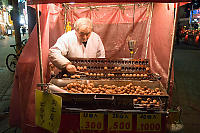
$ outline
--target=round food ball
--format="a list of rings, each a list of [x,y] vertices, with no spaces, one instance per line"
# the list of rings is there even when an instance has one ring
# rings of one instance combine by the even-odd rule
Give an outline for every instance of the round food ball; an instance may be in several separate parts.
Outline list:
[[[74,79],[77,77],[75,75],[71,75],[71,78]]]
[[[87,68],[87,66],[84,66],[83,69],[86,70]]]
[[[80,66],[77,66],[77,70],[80,70]]]
[[[88,74],[91,76],[93,76],[93,73]]]
[[[118,67],[118,70],[121,70],[121,67]]]

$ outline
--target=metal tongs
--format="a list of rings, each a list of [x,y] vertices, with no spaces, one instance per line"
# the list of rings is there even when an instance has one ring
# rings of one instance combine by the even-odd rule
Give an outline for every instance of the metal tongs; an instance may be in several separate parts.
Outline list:
[[[85,72],[78,71],[74,72],[80,74],[85,74]]]
[[[82,74],[79,76],[87,76],[86,72],[77,71],[74,73],[78,74]]]

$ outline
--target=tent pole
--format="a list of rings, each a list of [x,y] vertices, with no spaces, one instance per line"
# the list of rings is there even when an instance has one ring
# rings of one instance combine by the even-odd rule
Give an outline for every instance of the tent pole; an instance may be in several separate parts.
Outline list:
[[[134,26],[135,14],[135,5],[134,3],[134,7],[133,16],[133,32],[134,30]]]
[[[42,57],[41,42],[41,36],[40,25],[39,10],[39,4],[37,4],[36,6],[36,10],[37,14],[36,12],[37,18],[37,30],[38,44],[38,50],[39,58],[40,72],[40,81],[42,85],[44,83],[43,76],[43,69],[42,65],[43,67],[42,62]],[[42,91],[43,90],[43,86],[41,86]]]
[[[65,28],[64,26],[65,34],[66,32],[67,20],[66,21],[67,17],[67,15],[66,17],[67,13],[66,4],[64,4],[65,11],[64,12],[64,24]]]
[[[145,60],[147,57],[149,44],[149,38],[150,34],[151,24],[153,14],[153,6],[154,6],[152,1],[151,8],[152,8],[151,10],[150,21],[149,19],[150,23],[149,21],[147,28],[148,28],[148,32],[147,35],[148,33],[147,38],[146,48],[145,55]]]
[[[84,7],[86,6],[76,7],[69,7],[72,9],[81,9],[92,8],[93,9],[107,7],[117,7],[120,5],[118,4],[112,4],[114,5],[109,5],[95,6],[88,6]],[[136,4],[120,4],[123,6],[133,6]],[[71,4],[66,3],[67,6]]]
[[[174,26],[172,36],[171,48],[170,57],[169,65],[168,74],[168,82],[167,91],[169,94],[170,86],[171,76],[172,68],[173,60],[174,52],[174,48],[175,36],[175,32],[177,27],[178,19],[177,20],[178,16],[179,8],[180,3],[178,3],[180,2],[176,3],[176,8],[174,23],[173,28]]]

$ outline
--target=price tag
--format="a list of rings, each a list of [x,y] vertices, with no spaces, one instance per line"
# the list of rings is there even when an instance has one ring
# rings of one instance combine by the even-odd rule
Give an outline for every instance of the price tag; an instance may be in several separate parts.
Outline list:
[[[161,114],[137,114],[137,131],[145,131],[143,132],[148,131],[161,131]]]
[[[54,133],[57,132],[58,132],[60,124],[61,117],[62,99],[61,97],[53,94],[47,93],[45,93],[41,91],[36,89],[35,94],[35,108],[36,114],[35,119],[36,125],[46,129]]]
[[[102,113],[94,113],[84,112],[80,112],[80,129],[83,130],[104,130],[104,114]]]
[[[111,131],[132,131],[132,113],[108,113],[108,129]]]

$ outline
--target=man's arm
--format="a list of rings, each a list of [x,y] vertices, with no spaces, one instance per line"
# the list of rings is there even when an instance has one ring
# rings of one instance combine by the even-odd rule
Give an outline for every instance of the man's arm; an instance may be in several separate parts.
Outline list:
[[[68,44],[65,42],[67,42],[67,38],[66,40],[65,35],[64,35],[60,37],[57,41],[55,45],[49,49],[49,59],[52,63],[53,64],[58,68],[62,70],[64,69],[65,71],[65,68],[68,72],[72,73],[77,71],[75,66],[71,64],[71,62],[65,57],[63,56],[66,55],[67,55],[68,51]]]
[[[66,58],[63,56],[67,54],[68,48],[66,47],[68,47],[65,43],[62,35],[57,41],[56,44],[49,49],[49,59],[52,63],[53,64],[58,68],[60,69],[64,69],[66,65],[66,64],[70,64],[70,61]]]

